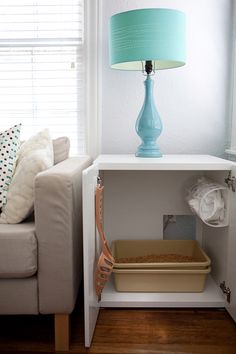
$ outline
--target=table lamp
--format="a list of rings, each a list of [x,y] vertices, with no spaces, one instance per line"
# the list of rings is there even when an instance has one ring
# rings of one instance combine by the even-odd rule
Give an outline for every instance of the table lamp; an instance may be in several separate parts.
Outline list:
[[[162,123],[153,99],[153,81],[150,77],[158,70],[179,67],[185,65],[185,14],[178,10],[158,8],[148,8],[128,11],[113,15],[110,19],[109,26],[109,54],[111,67],[115,69],[126,70],[134,70],[141,71],[147,76],[144,82],[145,88],[145,97],[144,102],[136,122],[136,131],[142,141],[141,145],[137,149],[136,156],[141,157],[161,157],[162,155],[156,141],[162,130]]]

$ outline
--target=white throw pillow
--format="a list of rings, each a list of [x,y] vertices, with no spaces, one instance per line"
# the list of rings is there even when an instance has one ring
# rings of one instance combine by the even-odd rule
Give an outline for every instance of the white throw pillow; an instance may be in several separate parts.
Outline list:
[[[7,199],[7,203],[2,209],[2,213],[0,217],[0,223],[9,223],[14,224],[22,221],[33,211],[34,199],[34,180],[37,174],[53,166],[53,148],[52,141],[48,129],[45,130],[32,137],[27,141],[23,143],[20,149],[17,164],[13,178],[8,191]]]
[[[7,193],[14,173],[17,156],[20,144],[20,133],[21,123],[5,131],[0,133],[0,210],[6,204],[7,198]]]

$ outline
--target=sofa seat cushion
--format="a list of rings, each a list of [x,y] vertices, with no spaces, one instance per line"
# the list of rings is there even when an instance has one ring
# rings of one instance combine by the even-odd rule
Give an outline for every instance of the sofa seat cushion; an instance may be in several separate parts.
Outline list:
[[[24,278],[29,277],[36,273],[37,269],[37,243],[35,233],[35,227],[34,222],[30,221],[19,224],[2,224],[0,228],[0,278]]]

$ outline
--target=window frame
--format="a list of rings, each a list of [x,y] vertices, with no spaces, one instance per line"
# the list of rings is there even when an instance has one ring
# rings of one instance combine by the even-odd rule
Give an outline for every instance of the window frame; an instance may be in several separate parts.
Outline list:
[[[101,91],[100,87],[102,70],[101,65],[101,54],[98,48],[98,43],[101,43],[101,30],[102,23],[100,23],[102,7],[101,4],[101,0],[85,0],[84,14],[85,18],[85,25],[84,32],[85,43],[86,83],[86,99],[85,97],[86,105],[85,109],[86,115],[86,123],[85,127],[86,135],[86,148],[88,155],[95,159],[101,152],[101,116],[100,112],[101,102]]]
[[[233,0],[232,23],[232,56],[231,60],[232,62],[232,66],[230,88],[229,112],[228,137],[228,141],[229,140],[227,144],[228,146],[225,151],[229,156],[230,157],[235,158],[236,156],[236,1],[234,0]]]

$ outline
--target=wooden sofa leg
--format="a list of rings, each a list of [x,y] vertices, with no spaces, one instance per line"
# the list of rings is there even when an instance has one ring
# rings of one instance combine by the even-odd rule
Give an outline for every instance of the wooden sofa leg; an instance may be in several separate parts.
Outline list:
[[[55,314],[54,316],[55,322],[54,320],[55,332],[55,351],[69,351],[70,335],[70,315],[68,314]]]

